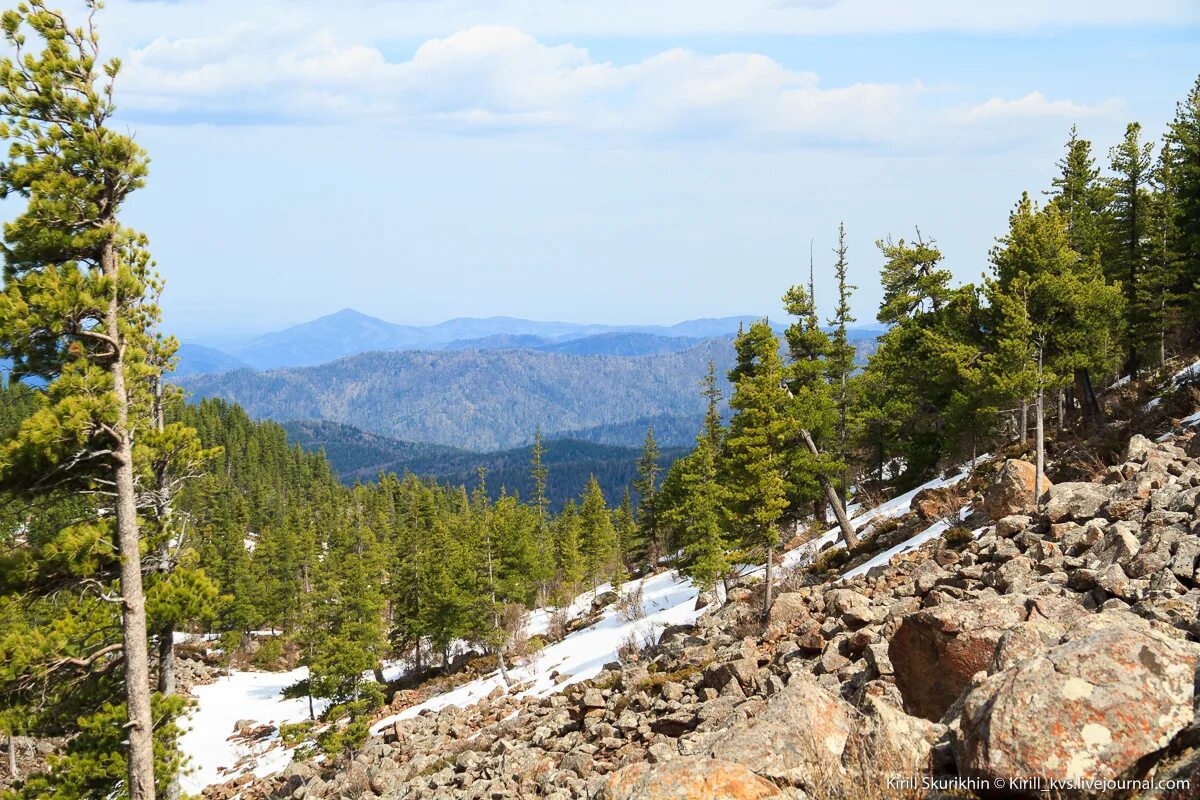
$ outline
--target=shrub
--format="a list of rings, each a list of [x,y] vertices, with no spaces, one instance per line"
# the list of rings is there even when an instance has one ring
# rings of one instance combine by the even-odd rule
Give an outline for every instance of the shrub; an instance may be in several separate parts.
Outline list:
[[[819,575],[839,568],[847,562],[851,556],[850,552],[844,547],[837,547],[828,549],[820,553],[813,559],[808,568],[811,573]]]
[[[622,594],[616,603],[618,617],[627,622],[637,622],[645,618],[644,592],[640,582],[632,589]]]
[[[251,664],[257,668],[268,671],[278,669],[284,656],[285,647],[282,637],[276,636],[265,639],[251,657]]]
[[[952,548],[956,549],[964,547],[974,540],[974,534],[972,530],[963,526],[954,526],[945,531],[941,537],[946,546]]]
[[[297,723],[282,723],[279,727],[279,732],[280,738],[285,747],[296,747],[308,739],[312,733],[316,723],[310,720]]]
[[[566,636],[569,630],[570,620],[566,609],[560,608],[554,611],[549,617],[547,629],[547,636],[549,641],[554,642],[561,640]]]

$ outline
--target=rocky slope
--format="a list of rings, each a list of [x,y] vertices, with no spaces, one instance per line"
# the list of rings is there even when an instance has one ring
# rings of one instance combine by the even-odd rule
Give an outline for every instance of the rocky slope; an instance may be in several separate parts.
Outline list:
[[[295,763],[275,778],[208,789],[209,798],[612,798],[864,798],[962,796],[1190,798],[1200,796],[1200,725],[1197,721],[1197,668],[1200,663],[1200,519],[1200,436],[1184,431],[1154,442],[1138,435],[1129,440],[1124,459],[1089,482],[1064,482],[1047,489],[1040,511],[1033,508],[1031,473],[1017,461],[993,467],[994,475],[965,482],[962,496],[945,489],[915,497],[911,514],[875,533],[879,540],[921,530],[945,517],[967,520],[917,549],[849,580],[809,568],[786,574],[766,621],[759,618],[763,586],[743,586],[694,625],[667,628],[658,644],[625,663],[608,665],[597,679],[545,698],[517,700],[499,691],[468,709],[451,708],[396,723],[356,754],[331,764]],[[817,568],[847,560],[818,558]]]

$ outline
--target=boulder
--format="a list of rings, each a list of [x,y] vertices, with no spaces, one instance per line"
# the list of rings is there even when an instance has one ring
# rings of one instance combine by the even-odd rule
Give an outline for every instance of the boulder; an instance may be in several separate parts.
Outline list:
[[[1145,436],[1141,434],[1136,434],[1132,436],[1127,445],[1125,456],[1125,462],[1140,462],[1145,460],[1147,454],[1158,449],[1157,445]]]
[[[1049,490],[1045,513],[1053,524],[1066,520],[1084,521],[1095,517],[1101,508],[1111,497],[1111,487],[1087,482],[1066,482],[1053,486]]]
[[[957,512],[962,503],[960,496],[955,487],[940,487],[926,488],[919,491],[914,495],[910,503],[910,508],[923,520],[929,522],[946,518]]]
[[[841,757],[854,727],[854,709],[819,686],[808,675],[796,674],[778,695],[773,696],[762,713],[733,727],[711,747],[713,758],[744,764],[769,780],[796,786],[810,785],[821,776],[838,775],[841,771]]]
[[[636,763],[625,767],[608,776],[601,797],[610,800],[762,800],[782,797],[781,790],[743,765],[714,759],[674,758],[663,764]]]
[[[866,731],[863,737],[863,752],[869,754],[878,770],[885,773],[906,775],[926,773],[930,766],[934,746],[946,731],[946,726],[908,715],[878,697],[867,695],[864,700],[863,709],[865,713]]]
[[[1169,637],[1130,615],[1117,612],[1089,616],[1078,621],[1053,648],[985,679],[964,697],[953,744],[959,775],[992,781],[1036,776],[1060,780],[1106,780],[1129,776],[1141,758],[1165,748],[1175,735],[1193,721],[1194,683],[1200,647]]]
[[[911,714],[933,721],[938,721],[969,684],[974,673],[991,670],[998,644],[1005,633],[1032,618],[1068,621],[1087,612],[1078,604],[1060,598],[1044,596],[1005,595],[997,598],[985,598],[943,604],[922,610],[905,618],[890,641],[888,653],[906,709]]]
[[[1000,520],[1006,517],[1032,511],[1034,507],[1034,490],[1036,467],[1028,462],[1009,458],[1002,466],[993,482],[984,493],[983,510],[994,520]],[[1049,489],[1052,484],[1043,476],[1043,492]]]
[[[793,629],[798,626],[800,622],[809,618],[809,608],[804,596],[795,592],[785,592],[779,594],[773,601],[769,614],[768,622],[770,627],[780,632],[785,632]]]

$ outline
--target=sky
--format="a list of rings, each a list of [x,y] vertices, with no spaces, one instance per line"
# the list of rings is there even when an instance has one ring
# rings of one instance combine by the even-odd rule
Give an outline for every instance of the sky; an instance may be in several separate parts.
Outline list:
[[[782,292],[806,278],[812,248],[819,306],[832,308],[831,268],[839,221],[847,228],[856,317],[871,323],[880,300],[878,238],[935,238],[959,279],[976,280],[1021,191],[1043,192],[1074,123],[1103,161],[1132,119],[1157,139],[1200,70],[1200,4],[1190,0],[1008,0],[1004,3],[949,0],[467,0],[112,0],[95,17],[106,52],[124,62],[116,88],[120,125],[133,132],[152,157],[150,183],[128,203],[126,221],[146,232],[166,282],[165,327],[186,339],[249,335],[350,307],[398,323],[430,323],[453,317],[502,315],[583,322],[670,323],[689,318],[753,313],[779,316]]]

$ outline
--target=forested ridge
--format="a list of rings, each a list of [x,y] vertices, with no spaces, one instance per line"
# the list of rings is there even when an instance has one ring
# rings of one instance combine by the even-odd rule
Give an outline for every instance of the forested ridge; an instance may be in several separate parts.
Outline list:
[[[782,336],[765,320],[743,327],[729,352],[699,349],[640,360],[650,379],[623,360],[514,351],[360,356],[317,368],[231,378],[254,384],[244,408],[215,398],[189,405],[169,381],[177,343],[160,328],[156,301],[163,286],[143,235],[122,224],[123,202],[148,179],[148,156],[111,122],[116,62],[104,62],[90,21],[78,30],[36,0],[2,17],[8,43],[24,57],[0,61],[0,134],[14,143],[0,172],[0,189],[28,199],[23,211],[4,227],[5,284],[0,299],[0,354],[14,363],[0,412],[0,731],[54,743],[44,769],[7,778],[6,798],[178,797],[179,722],[187,703],[173,679],[175,630],[214,632],[231,655],[264,627],[277,633],[262,660],[291,659],[309,669],[292,693],[329,700],[315,743],[332,761],[360,746],[385,696],[382,661],[402,657],[420,670],[448,668],[456,641],[486,653],[503,673],[519,648],[525,612],[661,566],[675,568],[705,590],[732,577],[738,564],[765,563],[763,612],[771,608],[776,555],[794,533],[836,524],[850,551],[861,545],[844,512],[848,500],[914,487],[943,467],[1005,442],[1033,440],[1039,481],[1047,427],[1086,438],[1107,424],[1097,395],[1121,377],[1141,378],[1196,350],[1200,284],[1200,80],[1186,96],[1157,146],[1135,122],[1105,154],[1072,130],[1052,184],[1015,199],[1007,231],[992,247],[979,284],[957,283],[929,229],[878,241],[878,254],[851,254],[843,230],[823,265],[833,270],[838,292],[818,305],[810,272],[782,294],[788,322]],[[516,457],[466,483],[387,472],[370,482],[344,485],[325,457],[290,443],[282,425],[252,420],[268,406],[370,421],[399,433],[408,422],[390,412],[407,407],[433,439],[492,446],[556,428],[570,408],[602,398],[620,413],[595,425],[663,412],[704,415],[692,449],[670,465],[650,429],[628,486],[606,495],[594,475],[556,512],[547,489],[555,467],[539,434],[524,465]],[[879,322],[889,327],[863,369],[847,332],[852,324],[851,263],[881,263]],[[438,397],[458,391],[482,409],[474,433],[437,414]],[[442,363],[487,373],[487,395],[439,384]],[[548,362],[562,375],[560,403],[547,406],[525,390]],[[317,397],[316,384],[339,387],[334,400]]]
[[[570,437],[573,431],[623,423],[636,418],[661,415],[698,419],[704,408],[695,390],[710,360],[727,370],[733,351],[727,339],[713,339],[682,352],[637,356],[587,356],[529,350],[402,351],[367,353],[316,366],[263,372],[238,371],[215,375],[193,375],[179,381],[190,392],[202,397],[218,397],[238,403],[254,417],[335,421],[393,438],[479,451],[505,449],[527,444],[536,427],[558,438]]]
[[[334,470],[344,482],[372,481],[382,473],[412,473],[452,485],[473,485],[480,468],[486,471],[489,495],[496,500],[502,492],[528,497],[535,490],[530,469],[533,446],[481,453],[440,446],[396,441],[332,422],[307,421],[283,423],[290,440],[308,450],[324,452]],[[545,443],[544,463],[549,470],[546,491],[552,510],[560,510],[569,499],[577,498],[591,476],[595,476],[607,497],[619,497],[635,478],[640,449],[573,439],[548,439]],[[665,470],[686,448],[664,446],[660,452],[661,467]],[[640,439],[648,429],[654,429],[656,440],[661,441],[659,419],[638,421]],[[687,438],[693,438],[699,421],[688,428]]]

